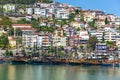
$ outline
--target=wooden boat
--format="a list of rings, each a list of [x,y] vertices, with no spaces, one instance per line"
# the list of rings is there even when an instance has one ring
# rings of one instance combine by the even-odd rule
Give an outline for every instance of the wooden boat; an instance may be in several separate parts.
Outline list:
[[[102,64],[101,60],[97,59],[84,59],[82,63],[84,65],[101,65]]]
[[[69,59],[68,62],[70,65],[81,65],[82,63],[82,59]]]
[[[68,64],[68,59],[64,58],[52,58],[51,60],[51,64],[57,64],[55,65],[64,64]]]
[[[81,65],[82,63],[81,59],[76,59],[64,58],[53,58],[52,60],[51,58],[51,63],[54,64],[61,64],[74,65]]]
[[[25,58],[16,57],[14,58],[9,59],[11,64],[26,64],[27,63],[27,59]]]
[[[30,64],[50,64],[50,61],[46,59],[40,58],[38,59],[31,59],[27,61],[29,65]]]

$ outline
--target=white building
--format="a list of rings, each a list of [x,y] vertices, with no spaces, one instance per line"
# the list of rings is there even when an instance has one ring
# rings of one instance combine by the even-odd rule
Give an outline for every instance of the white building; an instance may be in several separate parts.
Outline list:
[[[26,13],[32,15],[34,12],[33,8],[31,7],[27,7],[26,9]]]
[[[57,18],[55,19],[69,19],[69,11],[68,11],[64,9],[62,10],[60,10],[56,11],[55,17]]]
[[[50,34],[46,34],[42,35],[38,35],[42,37],[42,45],[43,47],[47,47],[53,45],[51,44],[52,42],[52,38]]]
[[[89,36],[88,31],[84,30],[79,30],[81,31],[77,31],[77,35],[79,35],[82,41],[83,40],[88,40],[89,38]]]
[[[24,47],[33,47],[37,46],[37,41],[38,35],[32,34],[28,33],[30,34],[23,34],[22,37],[22,43]]]
[[[46,47],[51,46],[51,44],[50,37],[47,35],[39,35],[35,33],[30,34],[32,33],[27,34],[29,33],[27,33],[22,35],[23,42],[22,42],[24,47],[33,47],[31,48],[35,47],[40,48],[41,46]]]
[[[116,17],[115,20],[110,22],[110,24],[115,26],[116,28],[120,26],[120,17]]]
[[[103,20],[98,20],[96,21],[95,22],[95,26],[98,28],[103,27],[101,26],[105,25],[105,21]]]
[[[105,33],[104,37],[105,41],[114,41],[115,43],[116,39],[116,33],[118,32],[112,32],[108,31],[110,32],[105,32]]]
[[[47,13],[47,10],[43,8],[44,9],[40,9],[40,17],[45,18]]]
[[[66,40],[67,42],[67,38],[66,37],[62,37],[57,36],[53,37],[53,46],[66,46],[67,45]]]
[[[112,14],[108,14],[106,15],[108,20],[108,21],[113,22],[111,21],[115,21],[116,16]]]
[[[98,41],[102,41],[103,39],[103,32],[95,32],[91,33],[92,36],[96,36],[98,40]]]
[[[39,15],[41,14],[40,7],[35,7],[34,10],[34,14]]]
[[[16,8],[15,4],[5,4],[4,3],[3,8],[5,12],[15,11],[16,9]]]

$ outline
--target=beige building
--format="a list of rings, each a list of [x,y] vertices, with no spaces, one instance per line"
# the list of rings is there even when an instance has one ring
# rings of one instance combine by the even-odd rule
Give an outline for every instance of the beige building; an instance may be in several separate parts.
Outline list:
[[[95,22],[95,26],[98,28],[103,27],[101,26],[105,25],[105,21],[103,20],[98,20]]]
[[[12,48],[16,47],[16,39],[13,37],[9,36],[8,38],[10,47]]]
[[[82,10],[82,13],[84,17],[84,21],[88,22],[93,20],[95,17],[96,12],[95,11],[87,10]]]
[[[60,37],[64,36],[64,30],[61,28],[57,28],[54,33],[54,36],[62,36]]]
[[[75,28],[81,27],[80,26],[80,22],[76,21],[72,21],[70,24],[70,26],[74,27]]]
[[[93,20],[94,19],[105,19],[105,15],[103,11],[95,10],[82,10],[81,12],[83,15],[85,21],[88,22]]]

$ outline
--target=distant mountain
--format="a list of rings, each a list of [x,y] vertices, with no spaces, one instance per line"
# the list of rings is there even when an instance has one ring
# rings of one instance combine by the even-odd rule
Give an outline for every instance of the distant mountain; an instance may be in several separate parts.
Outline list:
[[[4,4],[8,3],[21,4],[32,4],[39,1],[40,2],[49,3],[53,1],[51,0],[0,0],[0,3]]]

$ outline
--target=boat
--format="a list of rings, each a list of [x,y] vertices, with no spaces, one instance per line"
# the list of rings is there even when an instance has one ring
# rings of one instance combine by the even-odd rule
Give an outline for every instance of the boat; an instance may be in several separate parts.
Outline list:
[[[69,59],[68,61],[69,65],[81,65],[82,63],[82,59]]]
[[[27,61],[28,64],[50,64],[50,61],[46,59],[41,58],[35,59],[34,58]]]
[[[58,64],[56,65],[61,64],[62,64],[65,65],[63,64],[67,65],[65,64],[70,65],[81,65],[82,63],[81,59],[77,59],[65,58],[53,58],[52,60],[51,58],[51,63],[54,64]]]
[[[0,64],[3,64],[5,62],[4,58],[0,58]]]
[[[103,61],[102,64],[102,66],[111,66],[116,67],[120,67],[120,61],[118,60],[106,60],[108,61]]]
[[[60,65],[58,64],[63,64],[64,63],[65,65],[66,61],[64,59],[58,58],[52,58],[51,60],[51,64]]]
[[[102,63],[102,61],[98,59],[84,59],[82,63],[84,65],[101,65]]]
[[[9,59],[11,64],[27,64],[27,61],[28,59],[20,57],[15,57],[10,59]]]

